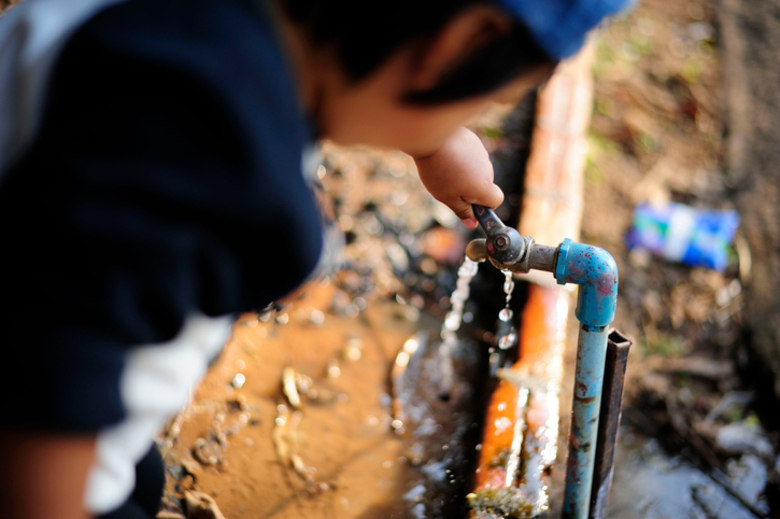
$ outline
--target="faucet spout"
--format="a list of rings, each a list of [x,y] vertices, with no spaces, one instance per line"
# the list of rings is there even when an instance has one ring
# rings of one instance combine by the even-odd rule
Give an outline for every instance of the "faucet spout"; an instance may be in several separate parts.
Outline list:
[[[467,257],[473,261],[480,262],[487,260],[490,257],[487,249],[487,240],[484,238],[479,238],[473,240],[468,243],[465,252]]]

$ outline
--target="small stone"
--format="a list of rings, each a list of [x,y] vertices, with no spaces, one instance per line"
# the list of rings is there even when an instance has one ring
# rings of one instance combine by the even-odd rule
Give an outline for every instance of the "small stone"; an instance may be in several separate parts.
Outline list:
[[[231,382],[231,386],[236,389],[241,389],[244,385],[246,381],[246,379],[245,375],[241,373],[237,373],[233,378]]]
[[[201,519],[226,519],[220,510],[213,498],[204,493],[196,491],[187,491],[185,495],[185,500],[187,517]]]
[[[323,324],[325,319],[325,314],[320,310],[316,309],[311,311],[310,316],[310,321],[313,325],[318,326]]]
[[[221,462],[221,449],[217,442],[200,437],[195,440],[192,450],[192,454],[195,459],[202,464],[208,466],[212,466]]]

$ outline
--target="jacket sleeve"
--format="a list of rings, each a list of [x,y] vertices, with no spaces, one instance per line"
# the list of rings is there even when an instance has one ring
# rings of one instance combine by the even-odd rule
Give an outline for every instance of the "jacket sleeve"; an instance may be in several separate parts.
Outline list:
[[[300,171],[301,140],[264,142],[231,96],[230,86],[214,79],[214,64],[180,63],[176,54],[150,54],[142,40],[136,48],[97,41],[103,33],[86,30],[75,37],[64,53],[54,75],[40,134],[25,155],[7,172],[0,187],[0,229],[5,267],[1,271],[0,343],[5,359],[0,390],[6,400],[1,424],[72,430],[91,430],[120,420],[124,415],[118,385],[127,352],[138,345],[163,342],[176,336],[187,316],[194,312],[215,316],[257,309],[292,290],[314,269],[322,244],[319,215]],[[254,120],[265,115],[252,106]],[[269,111],[268,118],[288,117]]]

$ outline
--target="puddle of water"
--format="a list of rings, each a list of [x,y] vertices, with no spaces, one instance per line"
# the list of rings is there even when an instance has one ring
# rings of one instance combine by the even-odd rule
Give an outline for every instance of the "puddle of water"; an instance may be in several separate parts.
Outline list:
[[[686,460],[666,454],[656,440],[643,436],[623,426],[619,437],[615,460],[615,469],[607,515],[608,519],[752,519],[756,517],[711,478]],[[758,496],[766,481],[766,470],[761,471],[762,462],[752,463],[750,458],[744,457],[730,466],[732,485],[748,499],[752,498],[757,502],[756,507],[762,509],[765,505]]]

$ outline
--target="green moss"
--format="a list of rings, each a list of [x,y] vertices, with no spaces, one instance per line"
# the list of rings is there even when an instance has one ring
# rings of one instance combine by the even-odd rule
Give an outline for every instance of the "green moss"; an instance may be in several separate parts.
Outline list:
[[[634,138],[635,146],[642,152],[647,153],[651,153],[657,150],[659,146],[657,139],[653,136],[647,133],[641,132]]]
[[[599,166],[599,159],[603,157],[608,157],[613,156],[618,153],[618,145],[610,139],[597,133],[591,132],[588,136],[588,151],[586,157],[585,172],[585,181],[589,184],[598,186],[604,183],[605,179],[605,174]]]
[[[468,494],[467,499],[470,507],[475,513],[477,517],[484,519],[529,519],[534,517],[534,507],[532,502],[519,490],[515,488],[505,488],[501,489],[488,489]]]
[[[649,56],[654,54],[653,40],[648,36],[637,32],[633,32],[628,43],[632,46],[636,53],[640,56]]]

